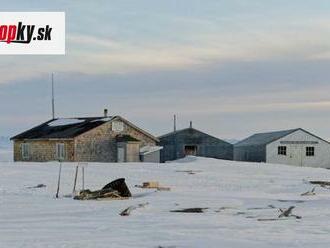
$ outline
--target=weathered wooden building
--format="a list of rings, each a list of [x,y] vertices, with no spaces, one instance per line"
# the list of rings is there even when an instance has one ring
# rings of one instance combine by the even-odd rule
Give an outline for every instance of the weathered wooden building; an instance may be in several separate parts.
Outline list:
[[[169,161],[185,157],[186,155],[190,155],[213,158],[231,160],[233,159],[233,145],[227,142],[207,134],[196,129],[191,126],[188,128],[172,132],[159,137],[160,142],[159,143],[163,148],[160,153],[161,153],[161,162]]]
[[[105,117],[67,118],[53,119],[11,138],[14,142],[14,161],[34,161],[39,162],[59,160],[66,161],[105,162],[136,162],[140,161],[140,149],[157,145],[158,139],[120,116]]]
[[[300,166],[317,167],[330,168],[330,146],[329,142],[301,128],[295,129],[255,134],[239,142],[234,145],[234,160],[239,161],[258,162],[262,162],[291,165]]]

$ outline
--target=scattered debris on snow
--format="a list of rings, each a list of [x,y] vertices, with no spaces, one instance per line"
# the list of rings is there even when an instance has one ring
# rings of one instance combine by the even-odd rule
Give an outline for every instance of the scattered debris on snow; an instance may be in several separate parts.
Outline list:
[[[280,199],[277,201],[285,203],[303,203],[306,201],[302,200],[293,200],[287,199],[289,200],[284,199]]]
[[[133,210],[135,210],[139,208],[143,208],[150,203],[146,202],[146,203],[142,203],[135,206],[131,206],[123,210],[120,214],[122,216],[129,216]]]
[[[303,217],[295,215],[294,214],[293,216],[292,211],[295,207],[296,206],[291,206],[287,209],[279,209],[281,213],[278,217],[279,218],[286,217],[290,217],[292,216],[296,218],[296,219],[300,219]]]
[[[276,208],[276,207],[272,205],[268,205],[267,207],[256,207],[246,208],[249,210],[261,210],[272,209]]]
[[[138,188],[149,189],[157,189],[159,191],[170,191],[170,187],[166,187],[160,186],[158,181],[150,181],[148,182],[143,182],[143,184],[141,185],[136,185],[134,186]]]
[[[100,190],[92,191],[88,189],[80,191],[79,194],[74,197],[75,200],[94,200],[103,198],[120,199],[124,199],[128,198],[132,196],[125,182],[125,178],[120,178],[118,179],[113,181],[106,185]]]
[[[47,187],[46,186],[45,184],[39,184],[35,186],[30,186],[26,188],[30,189],[43,188]]]
[[[186,209],[170,210],[170,212],[183,213],[204,213],[205,210],[209,208],[184,208]]]
[[[285,209],[280,208],[279,210],[280,214],[277,218],[260,218],[256,220],[261,221],[275,221],[279,220],[288,219],[290,217],[294,217],[296,219],[302,219],[302,217],[297,215],[292,214],[292,212],[295,207],[296,206],[290,206],[289,208]]]
[[[311,190],[301,194],[301,196],[307,196],[316,195],[315,191],[316,187],[315,187]]]
[[[310,181],[311,184],[316,184],[320,185],[320,186],[325,188],[330,187],[330,182],[328,181]]]
[[[202,172],[201,170],[176,170],[176,172],[182,172],[187,173],[191,175],[195,175],[194,174]]]

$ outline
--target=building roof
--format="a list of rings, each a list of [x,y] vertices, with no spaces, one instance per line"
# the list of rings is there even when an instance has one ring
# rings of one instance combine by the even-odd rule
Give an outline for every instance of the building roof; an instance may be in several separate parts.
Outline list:
[[[278,131],[262,133],[258,133],[251,136],[239,142],[234,145],[236,147],[245,146],[262,145],[266,145],[270,143],[288,135],[298,130],[303,130],[299,128],[295,129],[294,129]]]
[[[26,131],[15,136],[11,138],[12,140],[19,139],[50,139],[69,138],[73,138],[96,127],[97,127],[112,119],[112,117],[88,117],[84,118],[59,118],[50,120],[40,125]]]
[[[224,140],[222,140],[218,138],[201,131],[196,129],[192,127],[187,127],[189,128],[180,129],[182,130],[173,131],[171,132],[158,137],[158,139],[167,138],[165,137],[176,135],[187,131],[191,131],[199,133],[213,138],[223,142],[226,143],[230,144],[230,143]]]
[[[28,139],[70,139],[75,137],[86,132],[95,128],[107,122],[119,119],[127,124],[143,133],[147,136],[156,141],[158,141],[158,139],[152,135],[136,126],[130,122],[123,118],[119,116],[113,116],[109,117],[90,117],[68,118],[59,118],[50,120],[44,123],[26,131],[15,136],[11,138],[11,140]]]

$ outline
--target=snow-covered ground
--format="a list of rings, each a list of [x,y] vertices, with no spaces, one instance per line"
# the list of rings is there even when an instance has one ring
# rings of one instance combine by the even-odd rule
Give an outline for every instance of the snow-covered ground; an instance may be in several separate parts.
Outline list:
[[[148,164],[138,163],[116,164],[89,164],[85,170],[86,188],[97,189],[116,178],[125,177],[134,197],[128,200],[98,201],[78,201],[63,197],[55,199],[58,170],[58,163],[0,163],[0,247],[184,247],[329,247],[330,239],[330,190],[318,187],[315,196],[299,196],[313,187],[306,181],[319,179],[330,180],[330,171],[324,169],[289,167],[291,166],[245,163],[190,157],[183,160],[165,164]],[[74,164],[67,163],[63,166],[61,187],[60,191],[62,195],[71,193],[73,184]],[[295,205],[294,214],[301,215],[302,219],[289,218],[278,221],[258,221],[258,218],[276,218],[279,214],[278,208],[285,208]],[[171,187],[171,191],[156,192],[133,187],[134,185],[153,180],[159,181],[161,185]],[[146,207],[133,211],[131,216],[123,217],[118,214],[128,206],[146,202],[150,203]],[[208,208],[205,213],[174,213],[169,210],[199,207]],[[48,187],[35,189],[27,188],[42,183]],[[195,170],[196,174],[189,174],[184,170]]]

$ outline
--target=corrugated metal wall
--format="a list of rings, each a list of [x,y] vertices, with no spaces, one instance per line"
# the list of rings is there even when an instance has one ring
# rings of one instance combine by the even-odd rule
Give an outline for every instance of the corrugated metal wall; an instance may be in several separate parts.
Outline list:
[[[259,145],[239,146],[235,146],[234,144],[234,160],[237,161],[259,162],[266,162],[266,146],[264,145]]]
[[[181,130],[159,138],[160,140],[160,146],[164,147],[161,152],[161,162],[173,160],[185,157],[185,146],[196,146],[197,150],[195,151],[197,156],[214,158],[232,160],[233,158],[233,145],[231,144],[211,136],[192,128]]]

